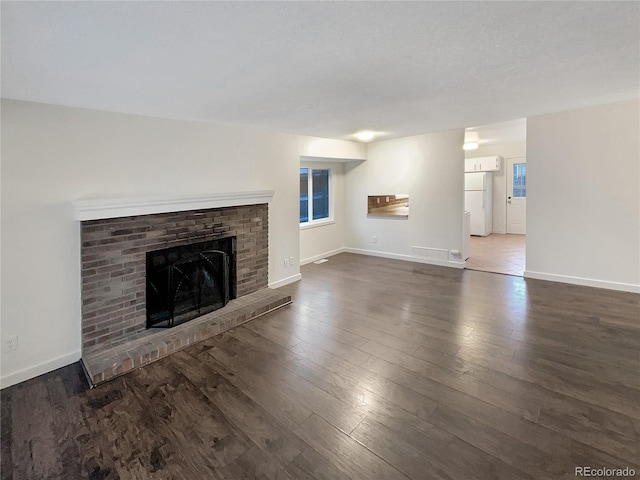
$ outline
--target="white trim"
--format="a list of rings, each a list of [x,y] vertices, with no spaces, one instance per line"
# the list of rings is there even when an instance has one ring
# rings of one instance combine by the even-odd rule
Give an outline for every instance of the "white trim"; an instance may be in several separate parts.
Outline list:
[[[76,362],[81,359],[81,351],[78,350],[32,366],[4,376],[0,378],[0,388],[3,389],[30,379]]]
[[[461,262],[449,261],[442,261],[433,259],[429,259],[407,255],[376,251],[345,247],[344,252],[350,253],[373,256],[379,257],[399,260],[417,263],[427,264],[450,267],[452,268],[463,269],[466,265],[466,261]]]
[[[366,158],[351,158],[329,157],[319,157],[315,156],[301,155],[300,160],[301,163],[341,163],[358,162],[362,162],[366,161]]]
[[[279,288],[284,286],[298,281],[302,279],[302,276],[299,272],[298,274],[291,276],[275,282],[269,284],[268,287],[272,289],[274,289]]]
[[[327,225],[331,225],[336,223],[334,219],[324,219],[320,220],[316,220],[316,221],[300,223],[300,230],[304,230],[312,228],[319,227]]]
[[[524,271],[524,277],[527,278],[578,285],[599,288],[635,293],[640,293],[640,285],[616,282],[601,280],[578,277],[546,273],[530,271]]]
[[[312,256],[301,260],[300,262],[300,266],[308,264],[320,259],[329,257],[342,253],[344,253],[346,250],[345,246],[341,248],[337,249],[324,253]]]
[[[100,199],[78,200],[72,203],[75,213],[75,219],[80,221],[141,215],[203,209],[270,203],[273,197],[274,190],[220,193],[186,196],[174,196]]]
[[[407,220],[409,217],[409,215],[389,215],[371,214],[367,214],[367,218],[379,219],[402,220]]]

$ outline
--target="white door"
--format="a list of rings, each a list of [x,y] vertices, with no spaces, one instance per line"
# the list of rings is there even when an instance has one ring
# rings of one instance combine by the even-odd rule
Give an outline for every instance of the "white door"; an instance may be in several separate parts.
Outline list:
[[[526,234],[526,212],[527,170],[526,159],[522,158],[509,158],[507,162],[506,174],[507,178],[507,226],[506,230],[507,234]]]

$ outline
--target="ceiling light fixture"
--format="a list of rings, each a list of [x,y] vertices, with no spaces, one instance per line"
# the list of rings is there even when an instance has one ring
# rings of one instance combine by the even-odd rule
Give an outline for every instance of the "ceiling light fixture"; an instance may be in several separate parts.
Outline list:
[[[474,150],[478,148],[479,146],[478,142],[467,142],[463,144],[463,150],[467,151],[468,150]]]
[[[363,142],[367,142],[373,140],[373,139],[376,135],[376,133],[372,131],[360,131],[355,134],[356,139]]]

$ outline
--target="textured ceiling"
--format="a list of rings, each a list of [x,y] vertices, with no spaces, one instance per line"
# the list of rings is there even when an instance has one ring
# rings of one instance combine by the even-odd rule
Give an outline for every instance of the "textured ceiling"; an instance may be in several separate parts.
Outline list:
[[[509,121],[475,127],[469,127],[465,129],[465,142],[477,142],[482,146],[509,143],[526,142],[526,118],[522,118]]]
[[[172,118],[191,119],[342,139],[361,128],[386,132],[388,138],[496,122],[633,98],[639,96],[640,2],[164,2],[2,2],[2,96],[7,98]]]

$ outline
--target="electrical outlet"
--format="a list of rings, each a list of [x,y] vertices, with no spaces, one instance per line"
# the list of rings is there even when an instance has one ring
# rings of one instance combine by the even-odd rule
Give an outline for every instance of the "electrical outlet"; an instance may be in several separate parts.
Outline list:
[[[377,236],[373,236],[372,239],[372,243],[377,243]]]
[[[290,257],[289,258],[289,266],[292,267],[294,266],[294,257],[292,256]]]
[[[289,259],[284,259],[284,268],[288,268],[289,266]]]
[[[6,353],[14,351],[18,349],[18,337],[17,335],[13,335],[11,336],[5,337],[3,340],[3,351]]]

